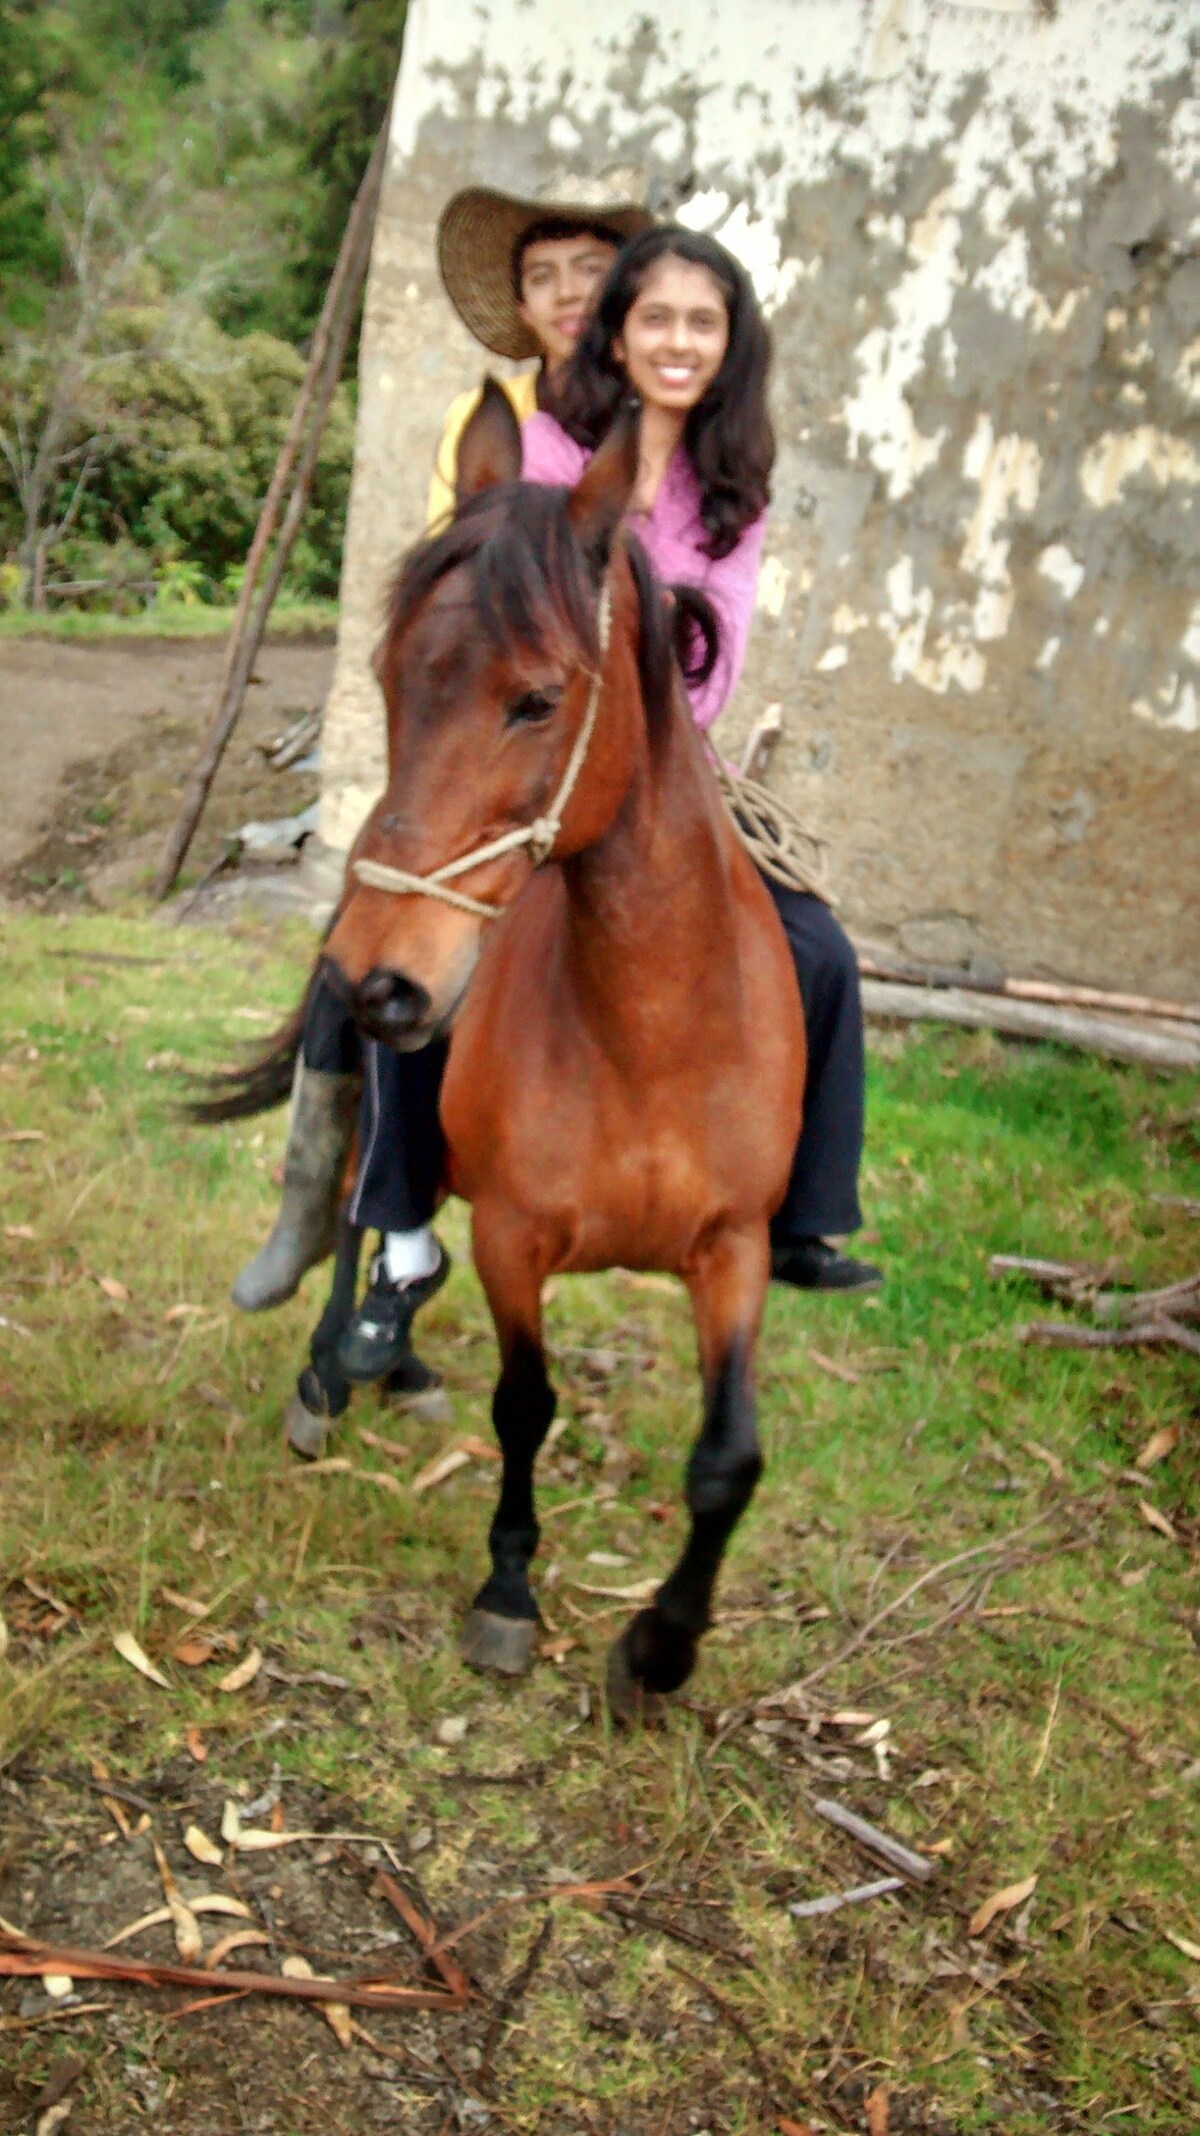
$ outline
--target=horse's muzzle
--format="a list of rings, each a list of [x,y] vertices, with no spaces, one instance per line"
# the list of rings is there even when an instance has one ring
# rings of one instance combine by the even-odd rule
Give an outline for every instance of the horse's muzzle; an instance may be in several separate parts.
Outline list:
[[[400,1051],[414,1050],[429,1042],[435,1034],[434,1001],[425,988],[399,971],[380,966],[373,968],[348,994],[348,1004],[356,1024],[369,1037]]]

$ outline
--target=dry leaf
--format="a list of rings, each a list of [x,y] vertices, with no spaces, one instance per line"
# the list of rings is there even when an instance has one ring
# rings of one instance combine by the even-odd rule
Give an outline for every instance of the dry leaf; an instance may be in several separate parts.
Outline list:
[[[205,1969],[211,1970],[235,1950],[251,1946],[270,1947],[270,1937],[261,1930],[250,1929],[232,1932],[217,1941],[203,1959]]]
[[[623,1283],[631,1287],[647,1291],[653,1291],[672,1296],[680,1295],[678,1281],[666,1275],[636,1271],[620,1270],[614,1271]]]
[[[395,1459],[405,1460],[411,1457],[412,1448],[406,1444],[384,1437],[365,1427],[360,1427],[359,1436],[363,1443],[373,1449],[384,1453]]]
[[[1179,1443],[1180,1432],[1177,1425],[1172,1424],[1155,1431],[1136,1457],[1135,1468],[1141,1471],[1147,1471],[1168,1456]]]
[[[128,1842],[133,1836],[132,1828],[123,1806],[115,1797],[104,1793],[100,1799],[116,1825],[122,1837]],[[110,1776],[106,1767],[98,1758],[93,1757],[90,1762],[93,1778],[99,1783],[103,1784],[109,1780]]]
[[[847,1384],[855,1385],[861,1382],[862,1374],[810,1346],[808,1356],[815,1365],[827,1374]]]
[[[992,1895],[973,1913],[968,1924],[968,1934],[973,1938],[981,1937],[996,1918],[1020,1905],[1033,1894],[1037,1886],[1038,1879],[1035,1873],[1020,1882],[1002,1889]]]
[[[295,1480],[300,1480],[328,1474],[353,1474],[355,1465],[346,1456],[331,1456],[308,1462],[294,1471]]]
[[[500,1461],[501,1455],[499,1447],[494,1440],[486,1439],[478,1435],[466,1435],[458,1443],[461,1449],[473,1459],[494,1462]]]
[[[816,2136],[816,2132],[810,2122],[800,2123],[787,2117],[780,2117],[775,2125],[781,2136]]]
[[[227,1845],[236,1845],[240,1835],[241,1827],[240,1813],[235,1802],[226,1798],[223,1808],[220,1830],[222,1838]]]
[[[173,1688],[164,1674],[151,1662],[133,1633],[122,1630],[112,1634],[113,1645],[120,1656],[147,1679],[164,1689],[169,1690]]]
[[[167,1310],[163,1316],[165,1323],[172,1323],[195,1316],[202,1316],[206,1309],[200,1305],[185,1303],[179,1303]]]
[[[331,2002],[319,2004],[320,2012],[344,2049],[349,2049],[353,2041],[353,2026],[348,2005]],[[297,1954],[289,1954],[282,1962],[280,1970],[285,1977],[294,1978],[313,1979],[318,1977],[307,1960]]]
[[[46,1995],[53,2000],[62,2000],[73,1993],[74,1983],[70,1975],[49,1972],[41,1976]]]
[[[51,2105],[39,2116],[35,2125],[34,2136],[55,2136],[70,2117],[72,2110],[72,2102],[68,2099],[62,2099]]]
[[[867,2124],[868,2136],[890,2136],[890,2120],[887,2090],[883,2087],[878,2087],[864,2099],[864,2108]]]
[[[579,1641],[571,1635],[562,1635],[544,1641],[540,1646],[539,1651],[540,1657],[559,1664],[569,1652],[578,1647]]]
[[[1177,1543],[1182,1542],[1179,1534],[1170,1519],[1156,1507],[1145,1500],[1139,1500],[1139,1511],[1142,1518],[1147,1525],[1167,1539]]]
[[[4,1229],[4,1235],[10,1239],[31,1241],[37,1236],[32,1226],[23,1224],[5,1224]]]
[[[571,1583],[579,1591],[596,1596],[632,1602],[643,1603],[649,1601],[658,1591],[661,1581],[657,1577],[617,1586],[591,1584],[576,1580]]]
[[[250,1907],[242,1901],[222,1893],[211,1893],[193,1897],[189,1903],[193,1916],[216,1914],[247,1920],[252,1918]],[[168,1924],[172,1918],[169,1908],[164,1906],[141,1917],[118,1932],[100,1947],[105,1950],[113,1949],[118,1945],[151,1928]]]
[[[116,1278],[105,1276],[97,1277],[98,1285],[104,1295],[113,1302],[121,1303],[128,1302],[130,1298],[130,1293],[127,1287]]]
[[[1170,1931],[1165,1931],[1166,1939],[1179,1951],[1186,1957],[1195,1962],[1200,1963],[1200,1945],[1186,1938],[1180,1936]]]
[[[391,1474],[384,1472],[364,1470],[356,1470],[352,1472],[358,1480],[363,1480],[385,1490],[398,1498],[402,1498],[406,1495],[403,1485]]]
[[[209,1866],[221,1867],[224,1857],[222,1851],[199,1826],[193,1823],[186,1828],[183,1837],[183,1843],[193,1858]]]
[[[191,1635],[181,1640],[172,1650],[172,1658],[186,1667],[199,1667],[211,1660],[218,1649],[213,1639],[197,1635]]]
[[[216,1683],[216,1690],[225,1693],[235,1693],[246,1687],[257,1675],[262,1666],[263,1656],[260,1649],[252,1647],[243,1659]]]
[[[7,1625],[2,1613],[0,1616],[0,1660],[6,1654],[9,1642],[9,1635]]]
[[[1063,1484],[1066,1480],[1065,1468],[1060,1458],[1036,1441],[1028,1440],[1023,1442],[1026,1450],[1047,1467],[1054,1481]]]
[[[13,1144],[22,1143],[44,1142],[47,1138],[46,1132],[38,1130],[26,1129],[8,1131],[0,1136],[0,1141]]]
[[[240,1827],[236,1839],[233,1843],[239,1851],[267,1851],[302,1841],[309,1841],[320,1836],[310,1831],[276,1831],[265,1828],[248,1828]]]
[[[470,1464],[471,1455],[459,1445],[426,1464],[411,1481],[410,1488],[413,1494],[419,1494],[441,1484],[459,1469]]]
[[[201,1617],[207,1614],[210,1606],[195,1597],[184,1594],[165,1585],[159,1589],[159,1598],[171,1606],[197,1617]]]
[[[199,1925],[191,1908],[182,1897],[159,1842],[153,1841],[153,1849],[167,1905],[174,1929],[176,1944],[179,1954],[187,1964],[202,1956],[204,1945]]]
[[[201,1764],[207,1761],[208,1748],[199,1729],[194,1723],[187,1728],[185,1735],[185,1746],[188,1753],[196,1763]]]

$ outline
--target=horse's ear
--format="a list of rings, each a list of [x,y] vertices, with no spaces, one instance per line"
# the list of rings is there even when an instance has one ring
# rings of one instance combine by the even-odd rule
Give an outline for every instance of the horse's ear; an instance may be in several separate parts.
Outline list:
[[[456,473],[456,498],[459,505],[493,484],[518,479],[521,469],[521,448],[520,427],[508,396],[494,378],[488,375],[484,380],[478,405],[464,427],[458,445]]]
[[[629,505],[637,479],[640,430],[640,415],[635,407],[625,407],[618,413],[567,502],[569,520],[594,572],[599,576],[607,565],[615,532]]]

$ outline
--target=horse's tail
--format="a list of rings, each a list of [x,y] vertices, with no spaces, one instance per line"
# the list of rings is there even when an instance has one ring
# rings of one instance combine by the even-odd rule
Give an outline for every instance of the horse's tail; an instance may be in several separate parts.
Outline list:
[[[254,1116],[276,1107],[289,1097],[309,1006],[319,976],[314,966],[300,1004],[265,1045],[243,1065],[218,1071],[199,1079],[202,1094],[186,1101],[180,1110],[193,1123],[211,1125]]]

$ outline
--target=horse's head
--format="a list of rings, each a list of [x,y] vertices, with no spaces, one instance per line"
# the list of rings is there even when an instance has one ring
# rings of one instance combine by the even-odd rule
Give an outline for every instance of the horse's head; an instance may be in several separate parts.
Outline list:
[[[400,572],[376,666],[388,718],[388,784],[354,844],[347,875],[348,894],[325,947],[327,975],[365,1030],[402,1051],[418,1048],[447,1030],[468,985],[491,915],[511,902],[546,849],[512,838],[562,805],[552,851],[557,859],[579,851],[607,828],[624,792],[640,701],[636,668],[638,592],[613,542],[636,477],[636,426],[623,423],[596,454],[571,493],[520,483],[520,432],[506,396],[490,380],[458,447],[458,512],[447,528],[415,547]],[[449,898],[412,884],[485,847],[498,849],[445,880]],[[587,726],[591,737],[573,783],[567,774]],[[601,647],[600,613],[611,601],[612,642]]]

